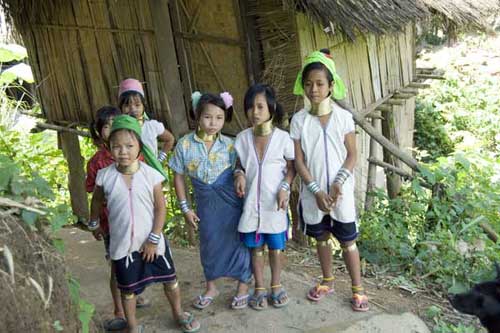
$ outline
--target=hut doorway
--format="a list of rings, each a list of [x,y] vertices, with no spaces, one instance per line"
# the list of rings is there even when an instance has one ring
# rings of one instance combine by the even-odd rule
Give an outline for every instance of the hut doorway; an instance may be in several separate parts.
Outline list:
[[[249,72],[253,72],[249,68],[250,60],[243,11],[238,0],[176,0],[171,2],[171,13],[173,29],[186,105],[190,105],[191,92],[197,90],[204,92],[217,92],[228,91],[233,95],[235,112],[232,123],[226,125],[223,131],[229,134],[235,134],[247,127],[247,122],[242,109],[244,93],[251,82]],[[194,127],[192,121],[189,127]]]

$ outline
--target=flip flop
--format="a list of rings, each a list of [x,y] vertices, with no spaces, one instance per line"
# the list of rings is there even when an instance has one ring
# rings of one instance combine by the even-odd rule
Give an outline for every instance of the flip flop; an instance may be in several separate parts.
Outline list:
[[[250,299],[249,304],[252,309],[259,311],[263,310],[267,308],[267,299],[268,295],[266,291],[263,293],[257,295],[253,294]]]
[[[353,311],[360,312],[365,312],[369,310],[368,299],[368,297],[364,294],[362,294],[354,293],[351,300],[351,307]]]
[[[289,302],[289,300],[287,292],[283,287],[280,292],[277,294],[272,293],[270,296],[271,302],[274,308],[281,308],[287,306]],[[285,299],[285,301],[282,300]]]
[[[193,314],[188,312],[184,312],[184,316],[185,315],[188,317],[185,319],[178,319],[177,321],[179,325],[180,325],[183,332],[184,333],[194,333],[199,331],[201,326],[199,322],[197,327],[193,327],[190,329],[187,328],[188,326],[192,324],[192,323],[195,319]]]
[[[192,305],[194,307],[201,310],[204,309],[213,303],[215,295],[214,297],[209,296],[199,295],[194,301]]]
[[[245,295],[237,296],[234,296],[231,304],[231,308],[235,310],[243,309],[247,307],[248,305],[248,301],[249,295],[247,294]],[[242,304],[238,305],[241,301],[245,301]]]
[[[334,291],[333,287],[330,287],[326,285],[321,285],[319,284],[314,287],[310,289],[307,295],[307,298],[312,301],[318,302],[319,301],[326,296],[327,296],[334,293]]]
[[[124,318],[118,317],[116,317],[105,322],[104,325],[104,329],[107,331],[119,331],[124,330],[127,326],[127,322]]]

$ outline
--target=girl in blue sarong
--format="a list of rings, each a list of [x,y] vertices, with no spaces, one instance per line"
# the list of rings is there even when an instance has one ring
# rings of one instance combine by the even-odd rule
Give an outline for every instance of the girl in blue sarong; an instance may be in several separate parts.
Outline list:
[[[233,184],[233,169],[237,155],[234,148],[234,140],[220,133],[225,121],[230,121],[233,109],[232,105],[233,99],[229,93],[225,92],[219,95],[192,93],[193,115],[198,125],[197,130],[186,135],[179,140],[169,164],[174,173],[174,185],[181,210],[187,223],[199,229],[200,245],[200,255],[206,281],[206,291],[194,300],[193,306],[199,309],[207,308],[219,293],[215,283],[216,279],[223,277],[235,278],[238,282],[237,292],[232,301],[231,308],[236,309],[246,308],[248,301],[248,283],[251,277],[251,259],[249,250],[241,243],[237,229],[242,210],[242,200],[236,196]],[[189,176],[194,189],[194,200],[196,204],[196,213],[191,209],[186,199],[185,176]]]

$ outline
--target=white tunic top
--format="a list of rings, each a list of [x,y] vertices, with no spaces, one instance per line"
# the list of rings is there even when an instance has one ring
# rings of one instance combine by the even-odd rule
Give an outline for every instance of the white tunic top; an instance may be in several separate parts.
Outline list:
[[[154,156],[158,156],[158,136],[162,134],[166,130],[162,123],[155,120],[145,120],[142,126],[141,140],[145,144],[154,152]]]
[[[254,142],[254,137],[251,127],[238,134],[235,143],[235,149],[240,159],[242,167],[245,169],[246,180],[245,199],[243,213],[240,219],[238,231],[244,233],[254,232],[276,234],[287,230],[287,221],[286,210],[278,210],[277,201],[277,195],[280,189],[280,185],[286,176],[287,168],[287,160],[294,160],[294,148],[293,143],[288,133],[275,127],[272,133],[264,153],[262,161],[259,161]]]
[[[131,188],[129,189],[126,184],[122,174],[116,169],[116,165],[113,164],[106,168],[99,170],[96,177],[96,185],[101,186],[104,192],[109,212],[110,246],[110,253],[111,259],[116,260],[120,259],[134,252],[139,250],[146,240],[153,227],[154,217],[154,197],[153,190],[154,186],[161,183],[165,178],[156,170],[144,163],[140,161],[140,168],[132,177]],[[165,244],[162,233],[157,252],[158,255],[165,255]]]
[[[345,135],[356,130],[351,113],[335,103],[332,103],[332,112],[325,128],[322,127],[319,118],[310,114],[307,110],[303,109],[294,115],[291,122],[290,135],[293,140],[300,140],[305,159],[305,164],[312,176],[322,190],[328,193],[337,173],[345,161],[347,154],[347,150],[345,146]],[[356,221],[354,193],[354,176],[347,179],[342,188],[342,195],[330,212],[330,216],[337,221],[347,223]],[[303,214],[304,222],[308,224],[319,224],[325,214],[318,207],[314,196],[302,182],[300,197]]]

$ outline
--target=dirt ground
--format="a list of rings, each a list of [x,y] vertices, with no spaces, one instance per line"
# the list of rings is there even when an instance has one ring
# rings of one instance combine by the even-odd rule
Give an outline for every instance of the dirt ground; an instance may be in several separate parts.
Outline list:
[[[420,333],[429,332],[427,326],[416,314],[425,311],[429,302],[422,302],[421,297],[415,297],[403,291],[380,288],[380,283],[371,279],[365,279],[365,286],[371,301],[371,310],[366,313],[355,313],[349,307],[350,285],[349,277],[343,273],[337,274],[336,293],[315,304],[305,298],[306,290],[315,283],[319,270],[314,264],[304,263],[298,252],[291,250],[287,251],[288,258],[282,279],[291,299],[289,306],[283,309],[271,308],[258,312],[250,308],[238,311],[231,310],[229,305],[237,284],[230,280],[217,281],[221,293],[210,307],[202,311],[193,309],[189,303],[202,291],[204,282],[197,249],[175,248],[172,249],[180,284],[185,310],[193,311],[202,324],[202,332],[368,332],[411,332]],[[112,313],[112,303],[108,287],[108,276],[109,268],[104,259],[103,244],[94,240],[91,234],[76,228],[62,229],[60,236],[66,243],[65,257],[68,268],[80,282],[83,297],[96,306],[96,319],[98,324],[110,318]],[[161,286],[156,285],[148,288],[144,294],[154,303],[150,308],[138,310],[138,318],[146,327],[146,332],[179,332],[173,320],[167,301],[164,297]],[[269,282],[269,270],[267,270],[267,278]]]

